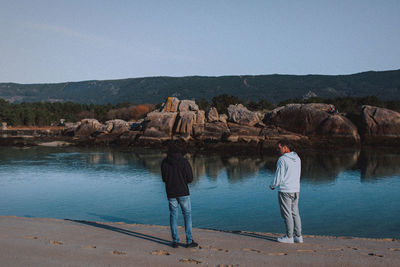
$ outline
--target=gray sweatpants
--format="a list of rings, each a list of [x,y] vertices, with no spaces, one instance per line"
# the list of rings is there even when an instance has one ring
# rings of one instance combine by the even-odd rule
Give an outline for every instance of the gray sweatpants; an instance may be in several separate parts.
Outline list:
[[[286,226],[286,235],[289,237],[293,237],[293,232],[297,236],[301,236],[301,221],[298,206],[299,192],[294,193],[290,193],[278,192],[278,196],[281,214],[282,218],[283,218]]]

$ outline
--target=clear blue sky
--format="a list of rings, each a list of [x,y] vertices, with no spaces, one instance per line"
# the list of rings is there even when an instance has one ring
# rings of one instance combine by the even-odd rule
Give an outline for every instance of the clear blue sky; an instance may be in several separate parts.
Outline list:
[[[206,75],[211,76],[251,74],[348,74],[371,70],[400,69],[400,0],[326,0],[260,1],[210,0],[155,1],[67,0],[0,0],[0,82],[32,83],[114,79],[134,77]]]

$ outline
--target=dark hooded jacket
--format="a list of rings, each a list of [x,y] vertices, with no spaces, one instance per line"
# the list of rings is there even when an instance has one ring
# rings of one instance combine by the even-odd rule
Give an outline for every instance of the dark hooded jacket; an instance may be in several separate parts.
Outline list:
[[[181,153],[169,153],[167,157],[162,162],[161,166],[162,178],[165,184],[166,188],[167,198],[173,198],[190,195],[188,185],[188,183],[191,183],[193,179],[192,169],[188,161],[183,156]]]

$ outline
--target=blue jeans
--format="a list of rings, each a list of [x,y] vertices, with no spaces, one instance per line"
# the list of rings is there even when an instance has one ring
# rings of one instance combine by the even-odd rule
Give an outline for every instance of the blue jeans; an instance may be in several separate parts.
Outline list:
[[[178,203],[180,206],[184,217],[186,236],[186,240],[187,244],[193,243],[192,242],[192,228],[191,207],[190,196],[181,196],[183,197],[172,198],[168,198],[169,202],[170,218],[170,225],[173,242],[179,242],[178,230],[177,228],[178,224],[177,219],[178,221]]]

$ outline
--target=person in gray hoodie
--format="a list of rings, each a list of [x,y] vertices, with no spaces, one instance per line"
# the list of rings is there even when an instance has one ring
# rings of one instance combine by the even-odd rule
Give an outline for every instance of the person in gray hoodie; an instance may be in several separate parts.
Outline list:
[[[301,232],[301,221],[298,206],[300,187],[301,161],[296,152],[292,151],[293,147],[291,143],[285,140],[282,140],[277,143],[277,148],[281,156],[279,158],[277,162],[277,167],[274,179],[270,186],[270,190],[278,189],[278,197],[281,214],[286,226],[286,235],[277,239],[278,242],[287,243],[303,243],[303,240]]]

